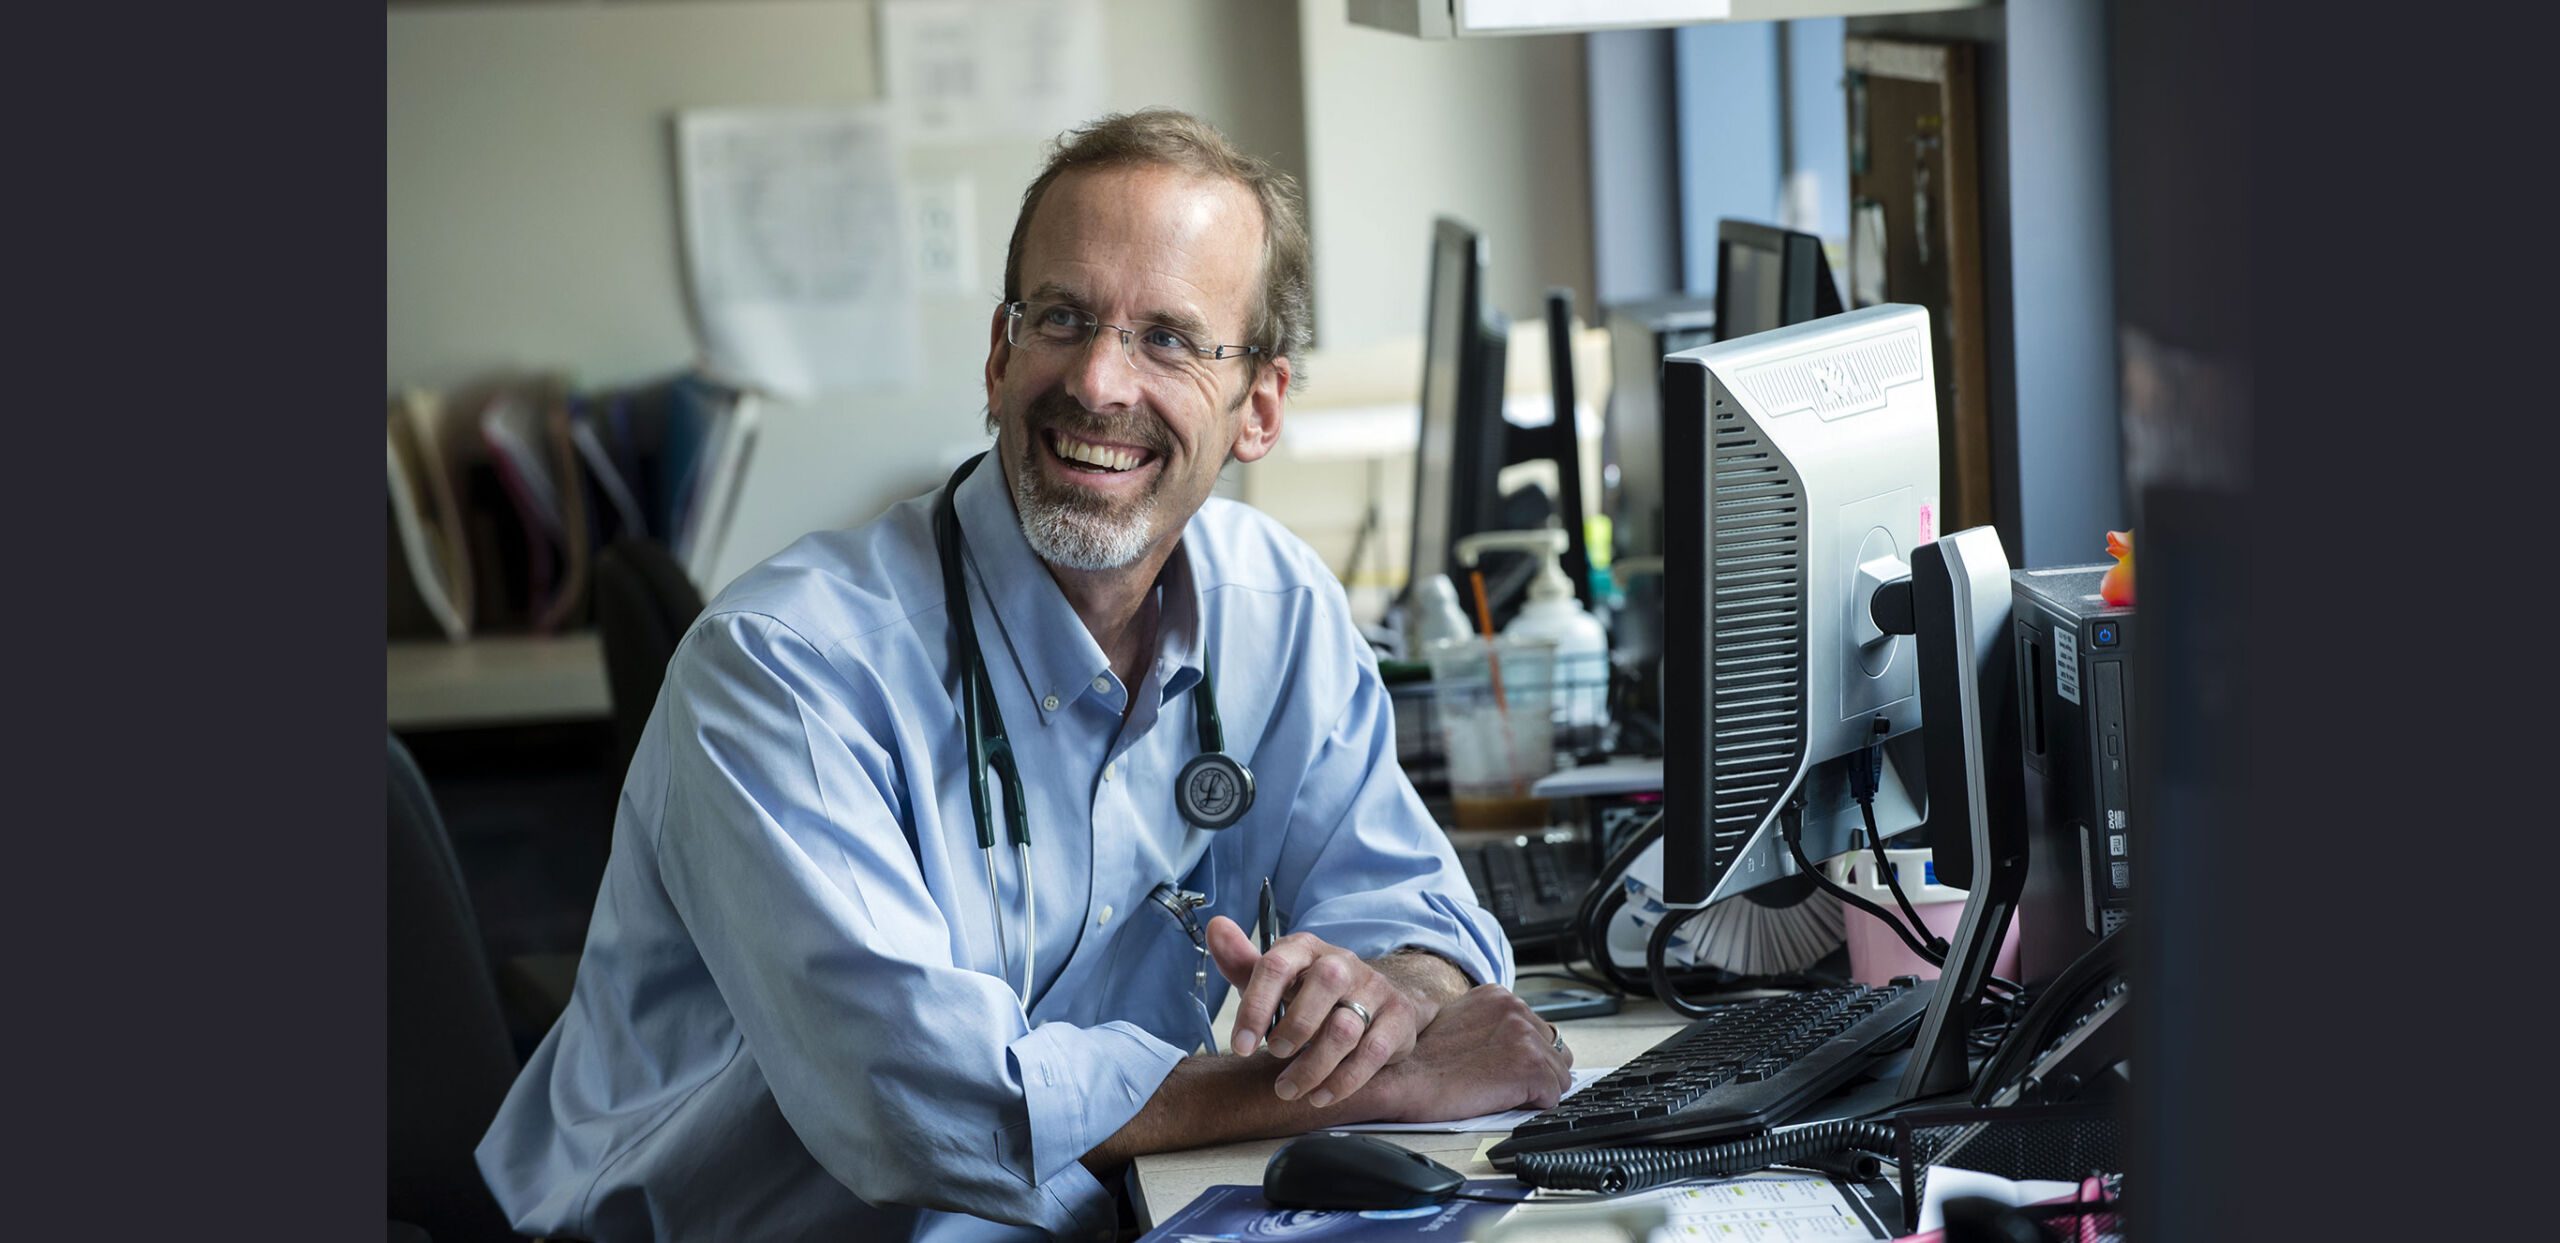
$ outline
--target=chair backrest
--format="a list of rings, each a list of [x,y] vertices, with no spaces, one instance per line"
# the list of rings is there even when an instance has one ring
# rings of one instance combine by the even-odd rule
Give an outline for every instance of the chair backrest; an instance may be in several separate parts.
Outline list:
[[[519,1069],[457,859],[420,770],[395,734],[388,739],[387,964],[389,1173],[389,1217],[423,1226],[438,1243],[478,1239],[514,1239],[472,1156]]]
[[[593,584],[597,624],[601,637],[619,755],[616,786],[628,768],[662,684],[666,668],[680,639],[705,608],[703,596],[673,556],[656,541],[626,537],[608,546],[597,562]]]

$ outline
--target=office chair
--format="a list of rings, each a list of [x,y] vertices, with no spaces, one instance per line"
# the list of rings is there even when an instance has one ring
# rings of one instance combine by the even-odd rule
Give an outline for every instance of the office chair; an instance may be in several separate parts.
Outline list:
[[[388,820],[388,1202],[393,1238],[418,1229],[438,1243],[517,1239],[479,1174],[472,1155],[519,1069],[460,868],[422,774],[396,734],[387,736]]]
[[[597,562],[593,583],[595,612],[602,643],[619,756],[618,773],[626,773],[659,692],[667,665],[680,639],[706,606],[702,594],[664,545],[642,538],[623,538],[608,546]]]

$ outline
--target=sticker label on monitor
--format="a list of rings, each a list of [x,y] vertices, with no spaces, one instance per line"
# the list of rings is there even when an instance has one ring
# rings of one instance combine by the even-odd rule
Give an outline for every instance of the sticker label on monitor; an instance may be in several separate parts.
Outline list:
[[[2076,705],[2082,703],[2079,682],[2079,651],[2075,633],[2069,628],[2058,625],[2054,627],[2054,664],[2056,687],[2062,698]]]

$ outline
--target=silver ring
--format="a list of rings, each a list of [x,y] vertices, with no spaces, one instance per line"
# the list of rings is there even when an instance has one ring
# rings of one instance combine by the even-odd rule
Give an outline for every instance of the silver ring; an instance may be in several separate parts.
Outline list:
[[[1371,1011],[1359,1002],[1346,999],[1337,1002],[1337,1008],[1347,1008],[1354,1012],[1360,1019],[1365,1030],[1373,1021],[1373,1015]]]
[[[1564,1052],[1566,1047],[1561,1035],[1560,1026],[1551,1022],[1551,1048],[1558,1053]]]

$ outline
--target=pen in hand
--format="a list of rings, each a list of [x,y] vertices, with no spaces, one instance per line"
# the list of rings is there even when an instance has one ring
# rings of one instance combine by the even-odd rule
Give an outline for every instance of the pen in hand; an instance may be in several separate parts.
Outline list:
[[[1278,921],[1270,880],[1266,876],[1261,885],[1256,927],[1258,949],[1267,954],[1278,935]],[[1273,1016],[1261,1035],[1266,1039],[1285,1016],[1287,1003],[1285,997],[1274,1004]]]

